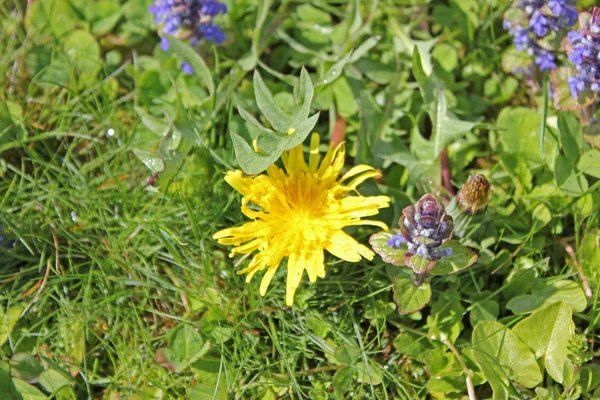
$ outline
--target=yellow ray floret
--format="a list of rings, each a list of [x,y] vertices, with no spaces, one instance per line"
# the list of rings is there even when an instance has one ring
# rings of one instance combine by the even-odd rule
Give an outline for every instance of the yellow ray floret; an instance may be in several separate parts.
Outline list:
[[[229,255],[256,253],[247,267],[237,273],[246,275],[248,283],[255,273],[266,269],[260,285],[260,294],[264,296],[271,280],[283,259],[287,258],[286,302],[289,307],[293,304],[294,294],[306,270],[310,282],[325,276],[324,250],[346,261],[357,262],[364,258],[371,260],[375,255],[369,248],[359,243],[343,231],[344,226],[373,225],[387,230],[387,226],[379,221],[360,219],[378,214],[380,208],[389,207],[390,199],[386,196],[361,196],[355,188],[366,179],[380,175],[375,169],[366,165],[355,166],[338,179],[344,165],[345,153],[344,144],[329,148],[322,161],[318,151],[319,135],[312,134],[308,165],[305,160],[301,145],[283,153],[281,157],[284,169],[271,165],[264,174],[253,176],[244,176],[240,170],[227,172],[225,180],[243,196],[241,211],[253,220],[241,226],[221,230],[212,237],[222,244],[234,246]]]

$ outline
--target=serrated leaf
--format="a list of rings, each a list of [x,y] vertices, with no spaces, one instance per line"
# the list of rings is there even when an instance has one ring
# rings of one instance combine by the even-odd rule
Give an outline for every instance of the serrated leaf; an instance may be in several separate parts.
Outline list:
[[[214,83],[211,72],[202,57],[188,44],[172,36],[168,35],[167,37],[169,42],[170,48],[180,57],[191,66],[194,73],[208,90],[211,98],[213,97],[215,89]]]
[[[473,330],[472,341],[474,349],[472,355],[492,387],[495,399],[506,399],[511,391],[511,384],[510,380],[514,380],[524,386],[530,388],[534,387],[542,381],[542,374],[533,354],[529,349],[515,334],[500,323],[495,321],[480,321]]]
[[[448,256],[444,256],[439,259],[434,269],[430,271],[431,276],[452,274],[460,271],[472,265],[477,261],[478,257],[474,252],[465,246],[461,245],[458,241],[450,240],[439,248],[442,249],[452,249],[452,254]]]
[[[270,91],[264,82],[258,70],[255,70],[253,79],[256,102],[261,112],[270,123],[276,131],[286,134],[291,127],[291,117],[286,113],[276,104]]]
[[[569,343],[574,333],[574,324],[572,320],[572,313],[571,308],[562,302],[556,302],[536,311],[532,315],[516,324],[512,330],[517,337],[535,351],[536,358],[541,358],[548,374],[558,383],[563,383],[565,367],[565,363],[571,363],[567,356],[572,353],[568,350]]]
[[[431,300],[431,288],[429,283],[424,283],[419,286],[415,286],[412,279],[400,273],[396,278],[393,285],[394,300],[398,306],[398,309],[401,314],[410,314],[420,310]]]
[[[379,232],[371,235],[369,242],[374,251],[381,256],[384,262],[386,262],[396,266],[404,266],[404,256],[407,251],[406,245],[402,244],[400,248],[393,248],[388,245],[388,241],[395,235],[390,232]]]

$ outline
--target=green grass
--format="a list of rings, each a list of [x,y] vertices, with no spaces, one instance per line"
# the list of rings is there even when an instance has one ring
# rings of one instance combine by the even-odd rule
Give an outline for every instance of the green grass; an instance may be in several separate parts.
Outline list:
[[[119,24],[110,32],[134,44],[113,44],[109,34],[99,35],[102,51],[97,72],[86,74],[73,65],[49,68],[64,52],[62,39],[27,28],[24,2],[0,4],[0,106],[11,106],[12,121],[5,126],[3,118],[11,116],[0,107],[0,224],[6,237],[17,245],[0,249],[0,337],[0,392],[19,400],[16,377],[43,391],[29,398],[99,398],[116,399],[185,398],[202,399],[349,398],[366,399],[467,398],[463,372],[456,357],[439,337],[443,331],[472,372],[479,399],[493,396],[473,355],[479,347],[471,338],[483,306],[498,307],[494,319],[511,328],[528,315],[513,313],[506,303],[517,296],[531,293],[534,282],[571,280],[580,284],[577,268],[563,247],[571,243],[594,292],[584,311],[572,314],[577,337],[588,345],[573,350],[579,375],[585,362],[598,357],[599,285],[597,269],[598,179],[590,175],[588,188],[576,195],[567,195],[555,185],[554,171],[542,163],[530,168],[502,147],[506,132],[497,126],[497,117],[503,106],[527,106],[531,100],[522,85],[512,89],[499,86],[513,76],[500,70],[500,53],[510,42],[499,22],[507,1],[492,2],[478,9],[478,25],[463,29],[474,14],[457,14],[444,27],[431,22],[447,2],[361,1],[363,27],[348,38],[336,31],[336,47],[316,36],[310,18],[328,18],[297,7],[309,2],[276,2],[266,19],[267,36],[255,38],[257,1],[240,1],[227,17],[228,34],[240,39],[226,48],[202,49],[218,86],[216,106],[206,106],[206,92],[195,77],[179,76],[176,58],[151,50],[158,40],[145,28],[144,15],[126,30]],[[392,299],[392,279],[400,269],[376,260],[350,264],[327,256],[326,277],[312,284],[303,279],[292,308],[285,307],[285,263],[280,266],[264,298],[258,294],[260,275],[250,283],[236,273],[248,260],[228,257],[229,249],[211,239],[215,231],[244,222],[240,197],[222,178],[235,159],[228,131],[242,126],[235,107],[239,103],[256,114],[251,76],[236,66],[254,40],[260,63],[291,79],[305,63],[313,75],[323,75],[337,54],[356,47],[372,34],[382,35],[368,67],[351,65],[345,70],[346,86],[324,87],[317,102],[322,115],[317,128],[325,141],[340,113],[345,117],[349,165],[359,159],[384,170],[383,181],[363,185],[361,193],[392,195],[395,204],[380,217],[392,226],[402,209],[428,191],[449,199],[433,177],[373,155],[420,155],[415,140],[428,141],[429,117],[410,71],[412,58],[402,43],[399,25],[415,38],[426,40],[434,36],[460,50],[455,69],[444,71],[444,56],[433,62],[447,90],[454,114],[482,125],[448,144],[454,182],[458,187],[470,173],[483,172],[493,181],[495,195],[487,215],[470,223],[461,240],[479,253],[479,262],[464,272],[432,279],[433,300],[427,308],[408,316],[399,315]],[[141,123],[135,107],[151,111],[158,119],[174,110],[175,96],[171,81],[176,83],[196,130],[195,144],[166,192],[151,190],[146,180],[153,174],[134,154],[134,149],[155,152],[161,145]],[[354,19],[351,6],[339,1],[312,2],[335,23],[349,27]],[[289,88],[263,69],[263,76],[282,104],[290,105]],[[546,375],[539,387],[565,397],[574,394],[576,383],[560,385]],[[37,367],[53,373],[54,392],[40,377],[28,380],[22,374]],[[365,152],[361,140],[375,128],[386,142],[373,143],[373,153]],[[537,395],[533,390],[509,381],[514,399]],[[373,230],[363,227],[348,232],[365,244]],[[562,149],[555,125],[547,124],[546,137]],[[30,365],[18,366],[15,354],[30,355]],[[118,63],[108,62],[110,50],[123,57]],[[542,204],[548,211],[549,221],[535,213]],[[391,84],[396,86],[393,99],[386,98]],[[137,40],[121,33],[141,31]],[[275,34],[285,28],[291,36]],[[576,151],[590,150],[583,143]]]

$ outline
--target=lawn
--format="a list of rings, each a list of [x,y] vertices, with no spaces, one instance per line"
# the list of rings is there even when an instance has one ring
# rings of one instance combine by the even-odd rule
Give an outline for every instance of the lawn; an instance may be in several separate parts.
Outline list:
[[[600,399],[600,127],[597,94],[600,90],[600,14],[593,0],[282,0],[3,0],[0,4],[0,382],[0,399],[541,399]]]

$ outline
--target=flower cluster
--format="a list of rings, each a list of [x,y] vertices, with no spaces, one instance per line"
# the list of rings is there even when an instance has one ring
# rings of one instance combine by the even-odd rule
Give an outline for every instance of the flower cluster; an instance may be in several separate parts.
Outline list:
[[[162,34],[176,35],[182,38],[189,39],[191,45],[195,46],[203,39],[219,44],[223,43],[225,35],[219,26],[213,22],[213,18],[219,14],[225,14],[227,11],[227,5],[214,0],[155,0],[155,4],[149,7],[148,11],[155,15],[155,23],[161,26],[161,30]],[[161,49],[165,51],[169,50],[169,43],[166,37],[161,37]],[[184,63],[183,70],[186,74],[191,74],[192,70],[190,64]]]
[[[406,243],[408,250],[404,257],[405,263],[415,270],[412,257],[417,256],[428,261],[426,267],[419,273],[426,273],[434,267],[437,260],[441,257],[452,255],[452,248],[440,249],[443,244],[450,240],[454,227],[453,218],[446,214],[444,206],[437,201],[433,195],[426,194],[413,206],[409,206],[403,209],[403,214],[399,222],[399,232],[387,241],[390,248],[399,248],[402,243]]]
[[[568,36],[572,49],[569,55],[570,62],[575,63],[578,75],[568,78],[568,84],[572,97],[578,99],[578,94],[587,88],[596,93],[600,90],[600,7],[595,7],[591,15],[588,13],[582,13],[580,20],[580,30],[570,32]]]
[[[548,70],[556,68],[555,57],[549,50],[540,45],[540,41],[548,36],[550,33],[559,31],[574,25],[577,19],[577,10],[566,0],[517,0],[515,5],[511,10],[511,18],[504,20],[503,25],[504,29],[509,30],[510,34],[514,37],[514,42],[518,51],[526,51],[534,57],[535,62],[540,68],[540,70]]]

